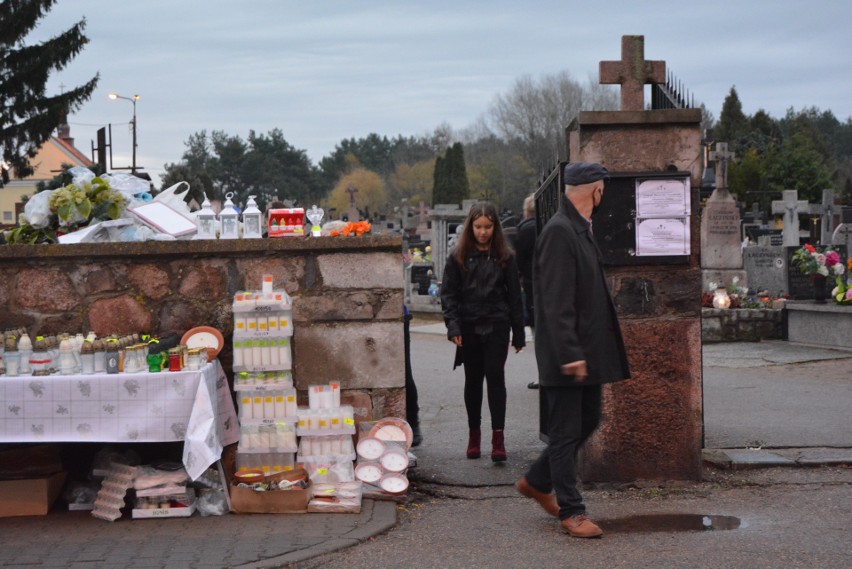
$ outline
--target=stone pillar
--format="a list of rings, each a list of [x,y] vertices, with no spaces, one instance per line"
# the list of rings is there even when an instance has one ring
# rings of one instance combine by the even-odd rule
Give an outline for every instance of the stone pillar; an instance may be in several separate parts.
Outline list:
[[[638,479],[700,479],[703,429],[700,293],[701,289],[698,207],[702,160],[701,131],[701,112],[697,109],[671,110],[584,112],[568,128],[569,154],[571,161],[599,162],[616,175],[655,172],[685,172],[689,176],[691,189],[690,255],[686,263],[609,265],[606,270],[618,312],[632,370],[632,379],[604,387],[603,425],[584,446],[582,476],[585,481],[630,481]],[[605,199],[619,199],[608,191]]]

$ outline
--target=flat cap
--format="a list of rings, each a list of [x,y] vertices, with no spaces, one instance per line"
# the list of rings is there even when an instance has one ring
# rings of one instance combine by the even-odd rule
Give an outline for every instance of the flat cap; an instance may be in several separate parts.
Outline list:
[[[564,169],[564,184],[574,186],[592,183],[601,180],[609,180],[609,174],[606,168],[597,163],[579,162],[567,164]]]

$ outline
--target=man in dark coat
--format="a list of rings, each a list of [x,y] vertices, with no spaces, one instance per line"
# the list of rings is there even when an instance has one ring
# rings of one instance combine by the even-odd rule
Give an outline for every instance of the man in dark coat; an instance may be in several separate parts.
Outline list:
[[[534,321],[533,261],[537,234],[535,216],[535,205],[534,194],[529,194],[523,202],[523,219],[518,226],[515,244],[516,254],[523,292],[525,324],[529,326],[534,331]],[[531,389],[539,389],[539,384],[536,380],[529,383],[527,387]]]
[[[628,361],[615,309],[605,277],[598,248],[593,238],[591,217],[601,202],[608,173],[600,164],[572,163],[564,167],[565,199],[561,200],[559,211],[550,219],[538,237],[534,262],[535,319],[536,325],[535,349],[543,400],[547,413],[548,446],[515,486],[520,493],[535,500],[550,514],[558,516],[565,531],[575,537],[599,537],[604,532],[587,517],[585,506],[577,487],[575,464],[577,451],[598,426],[601,412],[601,385],[630,378]]]

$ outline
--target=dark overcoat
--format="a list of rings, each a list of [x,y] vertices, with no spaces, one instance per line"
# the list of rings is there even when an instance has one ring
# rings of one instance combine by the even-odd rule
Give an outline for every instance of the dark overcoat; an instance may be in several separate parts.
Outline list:
[[[535,349],[541,385],[548,387],[610,383],[630,378],[628,360],[613,302],[600,259],[600,253],[593,239],[588,222],[567,199],[561,197],[559,210],[546,224],[537,240],[533,271],[535,302]],[[561,374],[559,366],[585,359],[589,376],[581,383],[575,381],[574,377]]]

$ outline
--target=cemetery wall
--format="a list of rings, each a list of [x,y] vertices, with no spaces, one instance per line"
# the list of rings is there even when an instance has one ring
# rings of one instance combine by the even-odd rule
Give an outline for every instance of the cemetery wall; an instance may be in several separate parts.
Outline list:
[[[294,336],[292,341],[295,385],[302,391],[309,385],[341,380],[344,402],[354,405],[358,420],[387,416],[404,416],[403,284],[400,237],[334,237],[216,241],[187,241],[61,245],[21,245],[0,247],[0,329],[26,326],[31,335],[94,331],[99,335],[141,332],[157,335],[174,332],[179,335],[196,326],[210,325],[225,335],[225,346],[219,358],[231,376],[233,320],[231,309],[232,297],[238,290],[260,290],[262,275],[273,274],[275,288],[284,288],[293,299]]]
[[[754,342],[773,339],[779,340],[784,338],[783,309],[724,309],[702,308],[702,339],[704,343],[735,342],[745,341]]]

